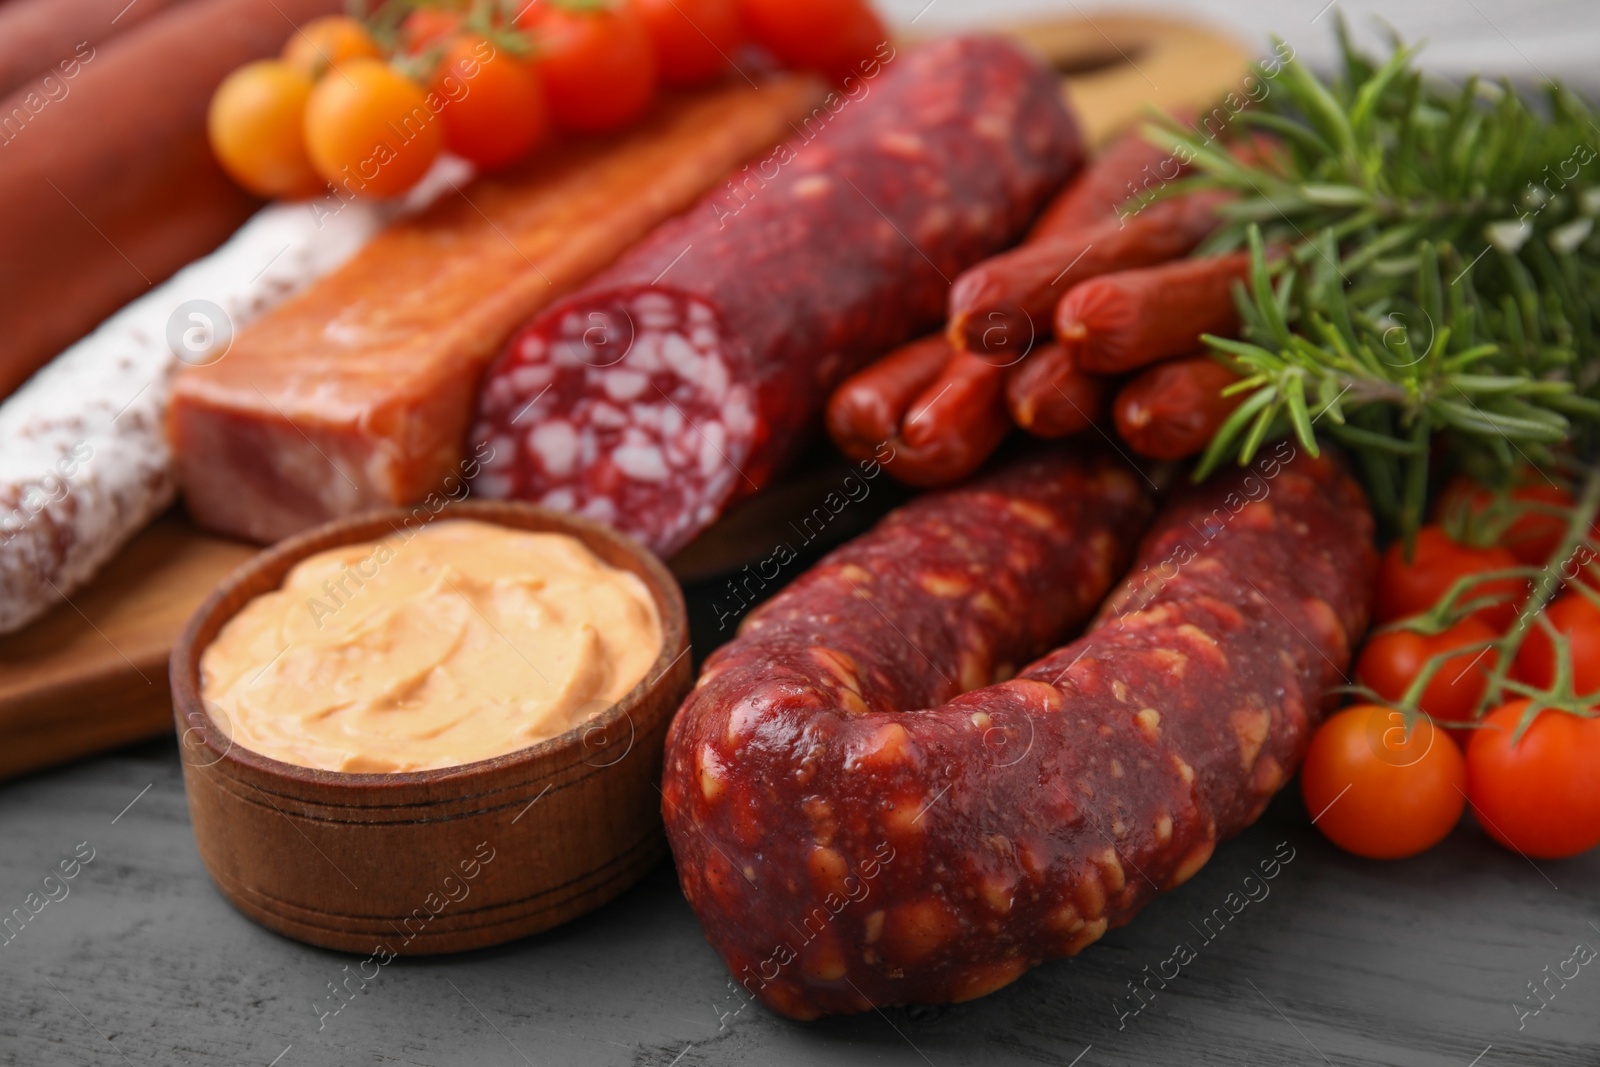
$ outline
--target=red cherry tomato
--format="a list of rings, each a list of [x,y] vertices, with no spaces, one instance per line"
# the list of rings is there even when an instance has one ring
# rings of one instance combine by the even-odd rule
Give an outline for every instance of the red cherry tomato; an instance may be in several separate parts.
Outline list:
[[[1558,572],[1562,578],[1569,582],[1576,581],[1600,592],[1600,556],[1587,544],[1579,544],[1567,559],[1558,566]],[[1589,536],[1591,542],[1600,543],[1600,521],[1591,528]]]
[[[1522,563],[1532,566],[1545,566],[1560,545],[1568,524],[1564,517],[1541,510],[1528,511],[1511,521],[1499,539],[1499,544],[1510,551]],[[1495,494],[1466,478],[1457,478],[1450,483],[1441,496],[1436,512],[1440,519],[1478,519],[1496,503]],[[1520,485],[1509,493],[1511,504],[1539,505],[1570,509],[1576,504],[1572,495],[1562,488],[1546,483]]]
[[[552,120],[560,127],[578,133],[599,133],[621,128],[640,116],[653,100],[657,83],[656,60],[648,28],[636,9],[626,0],[605,7],[563,6],[555,0],[537,0],[517,15],[518,24],[534,35],[536,65]]]
[[[874,57],[886,59],[888,35],[880,19],[866,0],[739,0],[739,11],[753,38],[788,67],[818,70],[838,82],[848,75],[862,75],[860,65]]]
[[[421,53],[431,47],[442,46],[455,36],[465,19],[465,11],[436,8],[419,8],[408,14],[402,23],[400,33],[402,50],[412,54]]]
[[[1467,756],[1468,790],[1478,820],[1488,834],[1505,846],[1531,857],[1552,859],[1574,856],[1600,844],[1600,719],[1585,719],[1560,711],[1542,710],[1519,742],[1511,740],[1529,702],[1515,701],[1491,712],[1469,743]]]
[[[1501,543],[1529,565],[1544,566],[1560,545],[1570,521],[1566,517],[1541,510],[1531,510],[1512,523]],[[1546,484],[1525,486],[1513,491],[1513,499],[1526,504],[1535,504],[1565,509],[1574,509],[1576,502],[1570,493],[1559,487]]]
[[[1444,661],[1424,690],[1419,707],[1434,719],[1447,723],[1466,722],[1472,718],[1499,657],[1495,650],[1481,647],[1500,635],[1477,617],[1468,617],[1434,636],[1403,630],[1382,632],[1370,637],[1356,664],[1356,678],[1388,701],[1398,702],[1433,656],[1464,650]]]
[[[817,68],[834,83],[842,83],[848,78],[859,78],[875,74],[879,63],[886,61],[895,55],[887,29],[870,4],[862,3],[855,15],[848,21],[830,60]]]
[[[440,114],[448,149],[484,168],[496,168],[520,159],[548,134],[548,121],[541,86],[531,66],[481,36],[463,35],[450,42],[429,86],[443,104]]]
[[[715,80],[729,70],[731,54],[743,43],[744,33],[735,0],[632,0],[651,35],[662,84],[678,87],[691,87]]]
[[[1600,689],[1600,610],[1580,592],[1569,592],[1553,601],[1545,610],[1545,616],[1557,632],[1565,636],[1569,642],[1574,676],[1574,688],[1577,693],[1587,695]],[[1527,632],[1515,663],[1514,674],[1517,679],[1540,689],[1549,689],[1555,680],[1557,660],[1554,644],[1541,625],[1536,624]]]
[[[1384,557],[1378,578],[1376,622],[1386,623],[1426,612],[1436,605],[1456,581],[1467,576],[1518,567],[1520,562],[1505,548],[1475,548],[1456,543],[1439,526],[1429,525],[1419,531],[1412,560],[1405,560],[1403,542],[1392,543]],[[1500,602],[1473,613],[1500,633],[1509,628],[1526,593],[1527,581],[1517,578],[1495,579],[1471,586],[1458,603],[1492,595],[1500,597]]]
[[[1358,705],[1341,711],[1328,720],[1314,735],[1301,775],[1303,797],[1318,829],[1340,848],[1371,859],[1397,859],[1419,854],[1441,841],[1458,822],[1466,802],[1467,770],[1459,748],[1446,732],[1424,718],[1417,719],[1409,733],[1399,712],[1373,705]]]

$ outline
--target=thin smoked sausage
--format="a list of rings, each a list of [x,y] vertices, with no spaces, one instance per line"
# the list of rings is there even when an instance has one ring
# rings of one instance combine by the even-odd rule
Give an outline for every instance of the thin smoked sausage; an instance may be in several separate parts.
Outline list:
[[[1233,286],[1246,280],[1250,269],[1250,253],[1238,253],[1222,256],[1191,258],[1142,269],[1107,274],[1078,284],[1064,297],[1056,312],[1056,335],[1061,342],[1074,348],[1077,365],[1095,373],[1123,373],[1196,349],[1203,334],[1230,335],[1239,329],[1239,318],[1232,292]]]
[[[1142,200],[1167,183],[1183,175],[1186,170],[1169,150],[1158,147],[1136,130],[1121,136],[1090,162],[1076,179],[1046,209],[1029,234],[1029,242],[1056,236],[1070,236],[1083,228],[1130,212],[1123,206],[1135,198]]]
[[[826,411],[826,422],[831,437],[845,455],[860,462],[874,457],[882,444],[899,435],[902,424],[912,411],[911,404],[939,374],[953,353],[943,335],[934,335],[903,346],[846,379],[831,395]]]
[[[1019,427],[1037,436],[1051,438],[1067,436],[1088,428],[1103,417],[1111,387],[1107,379],[1082,371],[1076,364],[1071,347],[1055,343],[1037,349],[1009,373],[1006,383],[1006,400],[1009,413]]]
[[[1221,223],[1215,209],[1226,199],[1226,194],[1208,191],[1156,201],[1129,218],[1107,220],[1073,234],[1034,241],[980,263],[956,279],[949,293],[948,331],[955,347],[996,358],[1002,364],[1016,363],[1034,342],[1049,336],[1057,303],[1075,284],[1106,273],[1157,264],[1187,254]]]
[[[960,360],[941,334],[906,345],[847,379],[833,394],[826,409],[829,433],[844,454],[859,461],[878,460],[900,482],[921,487],[943,486],[965,478],[982,465],[1012,428],[1001,394],[1001,380],[973,362]],[[959,370],[952,374],[942,374],[954,360]],[[928,388],[936,379],[944,382],[936,392]]]
[[[1125,385],[1117,396],[1113,410],[1118,433],[1136,453],[1157,460],[1181,460],[1203,451],[1230,415],[1245,399],[1244,393],[1224,397],[1223,390],[1241,380],[1238,375],[1208,355],[1199,355],[1152,366]]]

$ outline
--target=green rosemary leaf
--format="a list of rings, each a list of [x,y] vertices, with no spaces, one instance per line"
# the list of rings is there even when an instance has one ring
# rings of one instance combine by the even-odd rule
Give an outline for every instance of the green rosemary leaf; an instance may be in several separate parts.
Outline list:
[[[1313,456],[1320,455],[1310,414],[1307,407],[1305,395],[1305,377],[1295,373],[1288,378],[1284,391],[1287,402],[1287,410],[1296,436]]]
[[[1600,118],[1591,103],[1557,85],[1532,104],[1508,84],[1471,79],[1455,87],[1419,72],[1413,49],[1398,45],[1378,62],[1355,50],[1337,19],[1343,60],[1339,79],[1324,83],[1296,59],[1284,64],[1272,91],[1242,115],[1233,133],[1273,136],[1278,152],[1234,154],[1221,142],[1198,143],[1171,129],[1161,135],[1191,152],[1199,184],[1236,194],[1202,253],[1247,248],[1252,253],[1250,280],[1237,291],[1242,340],[1206,339],[1212,350],[1231,359],[1247,380],[1232,395],[1249,394],[1212,441],[1201,467],[1212,470],[1226,454],[1247,459],[1272,432],[1289,432],[1310,448],[1316,430],[1332,435],[1354,453],[1377,509],[1404,534],[1421,521],[1429,463],[1443,447],[1496,481],[1511,482],[1517,466],[1553,457],[1551,449],[1569,439],[1585,458],[1600,444],[1600,220]]]
[[[1234,443],[1250,421],[1262,410],[1270,411],[1277,399],[1277,389],[1270,385],[1259,390],[1236,409],[1219,429],[1198,464],[1194,476],[1197,481],[1209,476],[1233,450]]]

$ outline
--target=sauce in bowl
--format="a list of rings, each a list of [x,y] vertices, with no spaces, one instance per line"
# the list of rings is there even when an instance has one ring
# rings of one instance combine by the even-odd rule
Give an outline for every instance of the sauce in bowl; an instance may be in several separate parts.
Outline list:
[[[285,763],[351,773],[405,772],[463,765],[516,751],[565,733],[609,708],[637,685],[663,648],[662,621],[648,589],[637,576],[607,564],[579,541],[563,534],[526,532],[474,520],[446,520],[393,537],[322,552],[296,565],[279,590],[256,598],[227,623],[200,660],[203,698],[236,744]]]

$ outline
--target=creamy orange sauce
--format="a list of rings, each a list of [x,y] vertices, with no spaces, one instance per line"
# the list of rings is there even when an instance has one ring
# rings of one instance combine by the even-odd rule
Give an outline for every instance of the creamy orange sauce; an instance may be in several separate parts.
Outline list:
[[[291,570],[281,590],[256,598],[228,623],[201,658],[202,690],[210,712],[236,745],[290,764],[347,772],[401,772],[456,766],[505,754],[565,733],[610,707],[641,681],[664,643],[660,617],[648,589],[637,576],[608,565],[576,539],[463,520],[436,522],[407,535],[336,549],[309,558]]]

